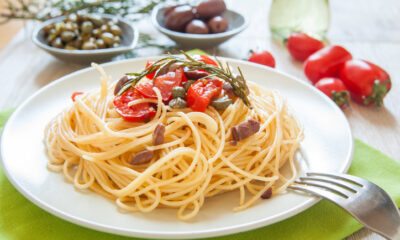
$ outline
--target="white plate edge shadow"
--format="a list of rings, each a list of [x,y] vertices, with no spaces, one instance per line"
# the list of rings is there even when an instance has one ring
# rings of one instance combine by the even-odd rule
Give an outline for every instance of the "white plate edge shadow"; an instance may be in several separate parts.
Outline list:
[[[10,173],[5,166],[3,158],[3,137],[5,130],[7,130],[8,123],[13,121],[14,117],[18,115],[19,111],[32,99],[54,85],[67,79],[88,71],[92,71],[91,66],[69,74],[60,78],[41,88],[23,102],[13,113],[5,125],[0,139],[1,147],[1,165],[7,177],[14,187],[26,198],[42,209],[60,218],[84,227],[104,232],[133,237],[152,238],[164,238],[168,239],[177,238],[195,238],[212,237],[231,234],[255,229],[281,221],[297,214],[307,209],[316,203],[321,199],[316,197],[310,197],[306,202],[284,212],[272,219],[263,219],[239,225],[217,229],[210,231],[195,231],[188,234],[183,234],[179,232],[156,232],[158,233],[150,232],[128,231],[93,222],[88,221],[77,216],[71,215],[53,207],[39,199],[37,196],[32,196],[24,187],[20,186],[18,182]],[[263,68],[285,76],[298,83],[307,87],[324,98],[333,106],[337,107],[327,96],[298,79],[288,74],[282,72],[278,70],[252,63],[240,60],[220,57],[221,60]],[[354,148],[354,144],[350,126],[344,113],[340,111],[346,122],[350,140],[349,152],[348,152],[345,165],[343,165],[339,172],[343,173],[347,171],[350,166]],[[160,58],[160,56],[148,57],[130,59],[102,64],[101,65],[106,67],[123,63],[130,62],[141,61]]]

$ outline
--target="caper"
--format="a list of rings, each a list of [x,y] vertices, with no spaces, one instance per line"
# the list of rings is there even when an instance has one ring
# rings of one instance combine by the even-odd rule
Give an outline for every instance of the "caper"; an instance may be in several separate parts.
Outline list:
[[[63,44],[61,40],[62,39],[58,37],[54,39],[51,44],[53,47],[59,48],[63,48]]]
[[[102,17],[98,15],[92,15],[91,14],[90,19],[96,27],[99,27],[103,25],[104,23],[104,21]]]
[[[64,49],[69,50],[76,50],[78,49],[73,46],[74,45],[69,44],[67,45],[66,45]]]
[[[89,21],[84,21],[81,26],[81,30],[83,34],[84,33],[88,34],[92,33],[93,27],[93,23]]]
[[[186,92],[184,88],[179,86],[175,86],[172,90],[172,94],[173,98],[185,98],[186,94]]]
[[[83,20],[83,19],[82,15],[78,14],[76,14],[76,21],[77,23],[81,23]]]
[[[187,80],[189,81],[185,82],[184,87],[185,91],[187,92],[189,88],[192,84],[196,82],[195,80]]]
[[[227,108],[232,102],[232,99],[225,97],[221,97],[223,98],[218,98],[211,101],[211,107],[212,105],[215,109],[219,110],[223,110]]]
[[[99,29],[93,29],[92,34],[92,35],[96,37],[100,37],[101,32],[100,31]]]
[[[85,50],[91,50],[96,49],[96,44],[92,41],[85,41],[82,46],[82,49]]]
[[[65,43],[72,41],[76,36],[76,34],[74,32],[70,31],[63,31],[61,35],[61,40]]]
[[[46,42],[49,46],[50,45],[54,38],[53,38],[49,35],[48,37],[47,35]]]
[[[85,21],[90,21],[91,20],[89,15],[88,14],[84,14],[83,16],[82,14],[82,20]]]
[[[51,35],[51,34],[47,36],[46,40],[47,44],[51,45],[52,41],[57,37],[55,35]]]
[[[43,31],[47,34],[49,34],[52,29],[54,28],[54,24],[49,24],[51,25],[45,25],[47,26],[43,27]]]
[[[77,14],[73,13],[72,13],[68,15],[67,20],[70,20],[72,22],[77,22],[78,18]]]
[[[92,37],[92,35],[90,34],[81,34],[82,39],[83,41],[87,41],[91,39]]]
[[[102,33],[105,32],[109,31],[109,28],[107,24],[103,24],[100,28],[100,30]]]
[[[61,33],[64,29],[65,27],[65,23],[63,22],[58,22],[60,23],[56,23],[55,26],[55,30],[57,34]]]
[[[117,25],[111,25],[110,29],[111,33],[115,35],[116,36],[121,36],[122,32],[121,28]]]
[[[81,36],[78,36],[72,43],[72,44],[75,48],[80,49],[82,46],[83,41]]]
[[[114,42],[119,43],[120,45],[121,42],[121,38],[119,36],[115,36],[114,38]]]
[[[176,109],[182,108],[186,108],[187,107],[187,103],[184,99],[177,97],[179,98],[175,98],[170,101],[169,104],[170,107]]]
[[[72,22],[68,22],[65,24],[64,31],[74,31],[74,27]]]
[[[53,28],[53,29],[50,30],[49,35],[52,39],[55,39],[58,35],[57,31]]]
[[[75,23],[72,23],[72,24],[74,31],[79,31],[79,27],[77,23],[73,22]]]
[[[100,48],[105,48],[106,46],[103,40],[102,39],[98,39],[97,38],[96,43],[97,48],[102,49]]]
[[[111,46],[114,42],[114,38],[113,34],[112,34],[108,32],[105,32],[101,34],[101,40],[102,38],[104,42],[109,46]]]

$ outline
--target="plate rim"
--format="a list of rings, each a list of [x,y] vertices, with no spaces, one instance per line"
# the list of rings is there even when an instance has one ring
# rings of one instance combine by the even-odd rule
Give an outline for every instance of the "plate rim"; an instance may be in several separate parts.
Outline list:
[[[191,239],[222,236],[253,230],[273,224],[294,216],[308,209],[321,200],[319,197],[309,197],[310,199],[299,205],[291,209],[286,210],[275,217],[271,217],[269,219],[263,219],[227,227],[221,227],[213,230],[201,231],[193,231],[189,234],[176,231],[174,232],[162,232],[136,231],[128,231],[121,228],[109,226],[91,221],[72,215],[60,210],[41,200],[36,196],[32,195],[23,187],[19,185],[17,180],[12,175],[5,166],[3,151],[3,142],[4,134],[7,130],[9,125],[25,105],[26,105],[34,98],[50,87],[77,75],[94,70],[91,66],[75,71],[55,80],[39,89],[30,96],[17,107],[8,119],[2,130],[0,138],[0,163],[4,173],[9,181],[18,191],[22,195],[34,204],[43,210],[68,222],[87,228],[102,232],[131,237],[150,238],[177,239]],[[330,104],[340,110],[339,113],[346,121],[350,146],[349,151],[346,157],[346,164],[344,164],[338,173],[346,173],[351,165],[354,152],[354,140],[350,125],[345,114],[341,111],[339,107],[325,95],[314,88],[305,82],[296,77],[273,68],[249,62],[243,60],[226,57],[217,57],[225,61],[253,66],[275,72],[288,78],[304,86],[323,97]],[[153,56],[128,59],[100,64],[100,66],[105,67],[122,64],[128,62],[133,62],[157,59],[166,55]]]

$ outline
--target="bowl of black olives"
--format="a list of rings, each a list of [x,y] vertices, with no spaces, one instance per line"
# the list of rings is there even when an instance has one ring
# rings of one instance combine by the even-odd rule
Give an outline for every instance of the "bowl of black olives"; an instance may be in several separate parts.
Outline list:
[[[201,2],[195,6],[184,4],[170,6],[166,5],[159,5],[153,10],[152,17],[152,23],[159,31],[167,36],[183,48],[201,48],[205,49],[215,47],[229,39],[242,31],[247,27],[248,23],[247,19],[241,14],[226,8],[224,0],[207,0]]]
[[[106,14],[77,14],[73,13],[66,16],[57,17],[44,22],[37,27],[34,31],[32,37],[35,44],[60,60],[81,64],[87,64],[91,62],[104,62],[109,60],[117,55],[130,51],[136,46],[138,39],[138,32],[134,26],[129,22],[121,18]]]

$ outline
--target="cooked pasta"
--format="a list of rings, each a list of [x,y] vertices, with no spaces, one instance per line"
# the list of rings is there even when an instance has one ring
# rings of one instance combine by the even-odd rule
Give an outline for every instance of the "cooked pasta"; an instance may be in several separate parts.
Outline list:
[[[250,92],[248,96],[253,108],[249,108],[238,98],[224,110],[217,110],[210,106],[203,112],[194,112],[190,108],[174,109],[163,103],[159,89],[154,88],[158,99],[141,99],[129,104],[134,105],[144,101],[156,105],[156,115],[149,122],[127,122],[116,111],[113,104],[113,90],[115,86],[99,66],[93,65],[102,73],[100,89],[85,93],[77,97],[71,106],[64,110],[49,123],[45,132],[45,143],[49,159],[48,166],[49,170],[60,171],[78,189],[87,189],[113,200],[122,210],[148,212],[162,207],[176,208],[178,218],[182,220],[190,219],[196,216],[207,198],[229,191],[239,190],[239,205],[232,210],[241,211],[253,205],[267,190],[272,191],[274,195],[283,191],[296,178],[296,169],[294,163],[294,157],[303,136],[302,131],[294,117],[290,112],[283,98],[275,91],[270,91],[254,84],[249,84]],[[258,132],[232,145],[232,127],[252,118],[261,124]],[[133,165],[130,161],[135,154],[144,150],[153,151],[154,155],[149,163]],[[152,145],[152,134],[159,123],[165,124],[165,141],[159,145]],[[286,162],[291,170],[291,175],[288,179],[282,175],[281,168]]]

